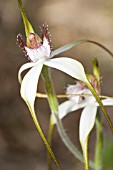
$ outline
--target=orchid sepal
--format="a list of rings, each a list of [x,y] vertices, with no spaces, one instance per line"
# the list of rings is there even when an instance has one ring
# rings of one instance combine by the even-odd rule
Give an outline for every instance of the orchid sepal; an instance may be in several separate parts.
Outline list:
[[[24,10],[23,5],[21,0],[18,0],[18,2],[20,10],[22,17],[25,29],[26,37],[28,37],[30,33],[34,33],[34,30],[31,24],[28,19]],[[37,35],[40,41],[42,41],[40,37]]]
[[[22,79],[22,75],[21,77],[22,72],[34,66],[36,64],[32,62],[28,62],[30,63],[26,63],[20,67],[18,74],[18,80],[21,85]]]
[[[88,165],[89,167],[88,162],[88,141],[89,135],[93,127],[94,127],[96,114],[97,112],[97,106],[94,104],[89,104],[89,106],[85,107],[82,112],[80,119],[79,132],[79,139],[82,147],[84,158],[85,166],[85,170],[88,170]]]
[[[96,100],[99,104],[99,106],[100,106],[102,111],[103,111],[105,117],[113,133],[113,125],[109,116],[107,113],[107,112],[100,98],[99,97],[99,96],[93,88],[91,84],[90,83],[86,83],[86,84],[92,93]]]
[[[71,49],[72,48],[82,44],[89,43],[93,44],[101,48],[105,51],[112,57],[113,57],[113,54],[108,48],[97,42],[92,40],[84,39],[86,40],[81,40],[75,41],[71,43],[65,45],[55,50],[51,53],[51,57],[55,56],[64,52]]]

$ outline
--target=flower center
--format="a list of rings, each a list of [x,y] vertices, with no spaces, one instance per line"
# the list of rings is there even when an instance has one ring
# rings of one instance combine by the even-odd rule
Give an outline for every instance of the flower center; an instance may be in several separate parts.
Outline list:
[[[39,39],[37,34],[31,33],[30,33],[29,37],[27,39],[27,47],[31,48],[32,49],[36,49],[40,47],[42,45]]]
[[[41,28],[42,34],[42,43],[40,38],[37,34],[33,33],[30,33],[28,37],[27,38],[27,46],[25,46],[24,41],[23,43],[22,37],[19,33],[17,37],[17,42],[19,46],[23,51],[30,61],[35,62],[36,62],[40,59],[45,58],[45,59],[50,58],[50,56],[52,49],[51,43],[50,34],[48,31],[48,26],[47,24],[43,24],[43,27]]]
[[[95,99],[94,98],[93,96],[88,96],[92,94],[91,92],[85,84],[81,81],[76,81],[76,84],[74,85],[70,85],[67,87],[66,94],[70,95],[69,100],[71,100],[78,104],[79,103],[81,103],[85,101],[86,100],[90,102]],[[98,93],[99,89],[98,81],[96,79],[93,75],[89,75],[89,78],[88,76],[89,81],[94,88],[97,93]],[[83,95],[85,96],[82,96]]]

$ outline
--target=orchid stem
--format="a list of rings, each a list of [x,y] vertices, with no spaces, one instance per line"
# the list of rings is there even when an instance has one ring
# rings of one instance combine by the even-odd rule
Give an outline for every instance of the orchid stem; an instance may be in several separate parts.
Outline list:
[[[84,149],[81,150],[83,150],[84,162],[84,168],[85,170],[89,170],[90,160],[89,162],[88,153],[88,140],[89,136],[87,139],[87,148],[85,152],[84,153]],[[94,168],[95,170],[95,167]]]
[[[96,122],[96,141],[95,156],[95,170],[102,170],[102,152],[103,140],[103,136],[102,123],[101,116],[99,112],[99,110],[97,111]]]
[[[107,113],[106,109],[104,108],[103,104],[100,99],[100,98],[96,92],[94,90],[91,84],[86,82],[87,85],[90,90],[94,96],[96,100],[99,104],[101,108],[101,109],[103,112],[106,119],[108,123],[110,128],[111,128],[112,134],[113,132],[113,125],[111,120],[108,114]]]
[[[68,98],[74,96],[84,96],[82,97],[90,96],[94,96],[91,94],[60,94],[56,95],[57,97],[58,98]],[[38,93],[37,92],[36,97],[43,98],[47,98],[47,94],[42,93]],[[99,95],[100,98],[107,99],[113,99],[113,97],[109,96],[101,95]]]
[[[58,131],[62,140],[65,145],[69,150],[76,158],[82,162],[84,162],[83,156],[71,141],[67,135],[65,131],[62,123],[58,116],[58,104],[57,100],[52,84],[50,73],[48,69],[48,67],[44,66],[42,71],[42,75],[45,82],[46,90],[48,98],[48,100],[51,110],[52,114],[54,115],[56,119],[56,123]],[[94,163],[91,161],[90,160],[89,164],[91,168],[95,169]]]
[[[54,125],[52,122],[52,116],[50,116],[49,128],[48,137],[48,142],[51,148],[52,144],[52,137],[53,133]],[[48,151],[47,155],[48,161],[48,170],[52,170],[52,165],[50,153]]]
[[[28,107],[30,111],[32,117],[35,125],[44,143],[45,144],[48,151],[51,155],[51,156],[53,159],[55,163],[59,169],[60,170],[62,170],[53,152],[48,142],[45,137],[40,125],[36,116],[35,111],[33,111],[33,110],[28,103]]]

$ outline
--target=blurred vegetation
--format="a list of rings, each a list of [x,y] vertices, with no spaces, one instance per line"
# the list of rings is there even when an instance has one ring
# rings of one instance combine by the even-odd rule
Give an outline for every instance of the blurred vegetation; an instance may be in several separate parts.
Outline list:
[[[106,144],[103,151],[103,169],[106,170],[112,170],[113,168],[113,138],[110,139],[112,140],[107,140]]]
[[[28,110],[19,93],[20,86],[17,79],[17,74],[20,66],[27,61],[22,52],[16,43],[16,37],[19,32],[24,36],[24,29],[21,17],[16,0],[7,0],[3,1],[1,0],[0,3],[0,73],[0,138],[0,170],[43,170],[47,170],[46,150],[36,130]],[[25,9],[30,21],[33,25],[37,33],[40,34],[39,26],[46,21],[49,25],[50,31],[52,35],[52,40],[54,48],[60,47],[60,46],[73,41],[81,39],[93,39],[103,44],[113,51],[113,0],[84,0],[69,0],[71,1],[63,0],[31,0],[23,0]],[[102,94],[113,96],[113,90],[112,86],[113,82],[113,59],[99,48],[93,45],[87,45],[82,45],[66,53],[62,54],[64,56],[69,56],[75,58],[81,62],[82,62],[86,69],[86,71],[91,73],[92,68],[90,68],[93,57],[98,57],[100,68],[103,79]],[[61,141],[56,129],[55,128],[53,139],[53,149],[63,169],[68,170],[83,169],[83,165],[70,154]],[[75,114],[71,114],[66,118],[64,120],[64,125],[73,142],[80,148],[78,137],[78,123],[80,115],[80,111]],[[37,114],[45,134],[47,136],[49,117],[50,112],[49,111],[48,105],[46,100],[38,99],[36,103],[37,110]],[[55,88],[58,93],[64,93],[67,83],[73,82],[73,79],[55,70],[52,70]],[[112,170],[112,163],[113,156],[112,151],[113,147],[111,138],[111,144],[105,142],[105,157],[104,164],[105,170]],[[103,121],[104,127],[104,132],[109,135],[109,139],[112,135],[104,117]],[[92,157],[94,151],[93,150],[94,142],[90,143],[90,156]],[[44,91],[43,83],[41,80],[39,90]],[[95,133],[93,132],[90,140],[93,142],[95,138]],[[108,109],[111,118],[113,121],[112,109]],[[53,170],[57,169],[53,164]]]

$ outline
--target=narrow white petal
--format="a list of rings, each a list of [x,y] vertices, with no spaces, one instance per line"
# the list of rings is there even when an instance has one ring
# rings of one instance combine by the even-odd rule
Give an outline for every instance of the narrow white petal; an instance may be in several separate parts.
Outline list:
[[[76,60],[69,58],[65,57],[61,57],[61,58],[50,59],[45,61],[44,64],[50,67],[55,68],[61,71],[62,71],[67,74],[73,77],[74,78],[78,79],[85,82],[89,82],[88,81],[85,74],[84,69],[81,63]]]
[[[87,40],[78,40],[80,41],[76,41],[63,46],[57,49],[52,52],[51,57],[52,57],[59,54],[64,52],[72,48],[78,46],[76,45],[82,44],[87,42]]]
[[[41,63],[36,65],[24,76],[21,86],[21,94],[22,98],[26,101],[27,105],[28,103],[33,110],[34,107],[34,103],[36,95],[37,87],[38,82],[39,78],[43,65],[43,63]]]
[[[80,120],[79,135],[79,137],[83,151],[85,157],[87,155],[87,151],[88,137],[91,131],[94,126],[96,116],[97,110],[97,106],[95,104],[91,104],[89,105],[83,109]]]
[[[21,73],[25,70],[34,66],[36,63],[30,62],[28,63],[27,63],[21,66],[18,73],[18,79],[21,84],[22,78],[21,77]]]
[[[104,106],[113,106],[113,98],[109,98],[107,99],[103,99],[102,102]],[[99,107],[99,104],[98,105]]]
[[[101,100],[104,106],[113,106],[113,98],[109,98]],[[97,106],[101,106],[95,101],[93,103]]]
[[[81,103],[78,103],[78,104],[73,101],[69,100],[67,101],[66,101],[63,103],[59,105],[59,113],[58,111],[59,119],[65,118],[64,117],[69,113],[75,111],[79,109],[83,108],[88,105],[89,102],[85,101]],[[53,124],[56,124],[56,120],[57,119],[53,118]],[[54,118],[54,115],[53,116]]]
[[[40,65],[39,64],[44,62],[46,59],[47,58],[42,58],[40,59],[36,62],[30,62],[25,64],[20,67],[18,74],[18,79],[21,84],[22,78],[21,77],[21,73],[27,69],[28,69],[36,65]]]

